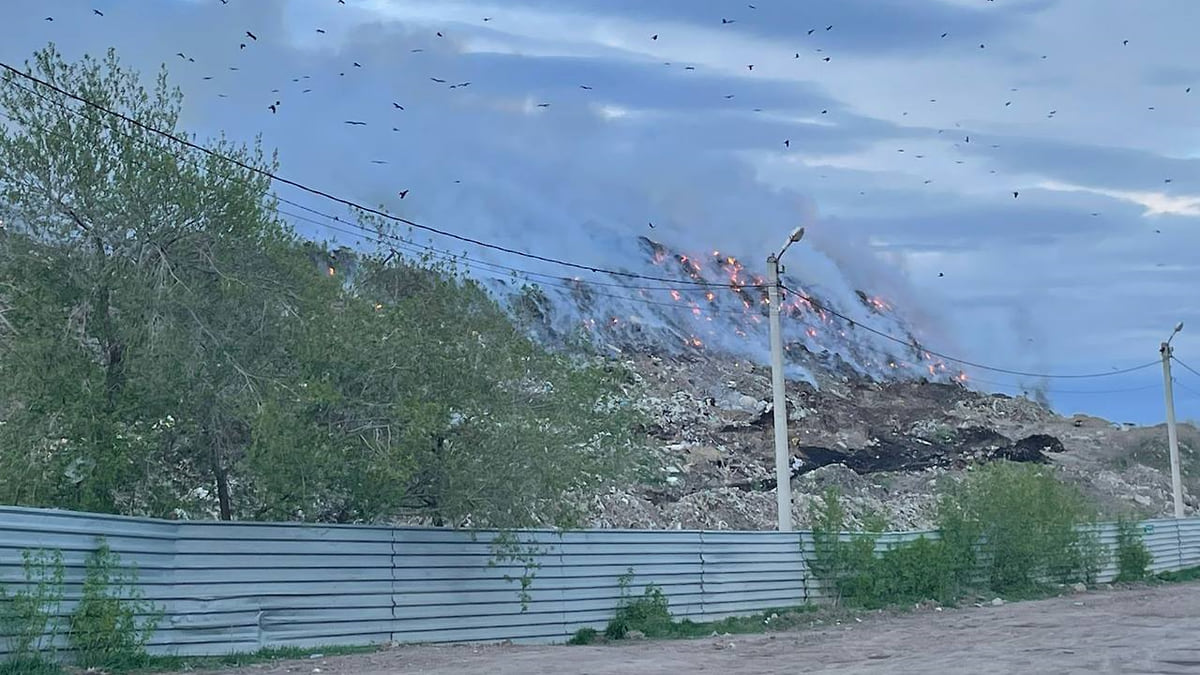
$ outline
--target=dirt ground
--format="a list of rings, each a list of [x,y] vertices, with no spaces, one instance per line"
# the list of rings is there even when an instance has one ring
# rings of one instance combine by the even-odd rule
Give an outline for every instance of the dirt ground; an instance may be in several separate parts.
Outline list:
[[[626,642],[614,645],[581,647],[559,646],[469,645],[398,647],[373,654],[277,663],[223,672],[219,675],[277,675],[315,672],[364,675],[489,673],[496,675],[718,673],[723,675],[813,672],[832,673],[970,673],[979,675],[1018,673],[1200,673],[1200,644],[1193,642],[1200,631],[1200,582],[1069,595],[1053,599],[942,611],[926,610],[897,615],[870,615],[844,625],[771,634],[704,638],[696,640]]]

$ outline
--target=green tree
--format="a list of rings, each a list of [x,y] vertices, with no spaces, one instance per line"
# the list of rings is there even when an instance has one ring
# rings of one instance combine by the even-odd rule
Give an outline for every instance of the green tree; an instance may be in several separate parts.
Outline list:
[[[279,220],[268,178],[257,172],[276,168],[257,144],[245,147],[218,138],[207,146],[249,168],[185,149],[169,139],[16,76],[0,81],[0,111],[13,122],[0,129],[0,425],[0,500],[11,503],[160,516],[180,509],[228,518],[284,518],[343,522],[381,519],[405,510],[427,515],[433,523],[509,527],[538,523],[568,523],[576,513],[568,494],[622,474],[632,448],[633,413],[621,401],[625,374],[609,365],[581,363],[544,351],[513,325],[505,311],[475,282],[430,261],[368,255],[359,261],[350,251],[304,241]],[[177,127],[183,99],[162,71],[149,89],[111,53],[68,64],[50,44],[26,65],[29,73],[152,128],[192,139]]]

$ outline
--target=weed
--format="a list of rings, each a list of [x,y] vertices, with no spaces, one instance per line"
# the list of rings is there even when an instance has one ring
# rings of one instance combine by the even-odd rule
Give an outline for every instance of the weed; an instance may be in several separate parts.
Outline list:
[[[940,531],[958,581],[968,585],[983,586],[997,593],[1015,595],[1037,593],[1052,581],[1067,583],[1078,581],[1094,582],[1105,553],[1092,528],[1094,513],[1077,488],[1064,483],[1043,467],[1007,462],[997,462],[975,469],[965,480],[942,499],[939,506]]]
[[[145,646],[161,619],[161,611],[145,600],[136,585],[137,571],[122,569],[120,558],[101,537],[97,550],[88,557],[82,593],[79,603],[71,617],[68,639],[81,666],[91,668],[126,669],[144,664],[147,660]]]
[[[1141,581],[1148,576],[1148,568],[1154,558],[1144,543],[1137,523],[1123,518],[1117,520],[1116,557],[1119,572],[1114,581],[1121,582]]]
[[[585,627],[577,630],[567,644],[572,645],[585,645],[592,644],[598,640],[599,633],[596,629],[589,627]]]
[[[9,672],[56,672],[57,666],[53,665],[53,652],[59,632],[59,617],[64,585],[64,569],[61,551],[33,550],[27,549],[22,551],[24,582],[23,587],[16,591],[0,588],[0,629],[8,641],[9,660],[1,666],[0,673]]]

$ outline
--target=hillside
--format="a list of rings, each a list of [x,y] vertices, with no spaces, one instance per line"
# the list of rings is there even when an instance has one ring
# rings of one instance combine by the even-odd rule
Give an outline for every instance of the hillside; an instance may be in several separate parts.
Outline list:
[[[917,330],[887,298],[850,286],[843,275],[824,276],[820,285],[784,275],[784,285],[799,291],[784,295],[784,334],[796,522],[803,524],[827,487],[836,486],[846,495],[851,519],[880,514],[895,528],[929,527],[940,482],[958,479],[971,463],[1001,459],[1046,464],[1083,488],[1110,515],[1129,512],[1148,516],[1169,514],[1171,502],[1165,428],[1137,428],[1087,416],[1064,417],[1031,398],[982,393],[967,386],[968,376],[924,350]],[[601,287],[578,283],[516,295],[513,310],[545,342],[624,363],[639,379],[628,392],[652,421],[643,432],[662,469],[642,485],[587,497],[593,527],[767,529],[775,527],[774,466],[766,301],[761,277],[720,251],[691,256],[641,236],[645,270],[680,281],[648,290],[643,280],[618,279]],[[1179,435],[1185,466],[1200,444],[1200,431],[1182,424]],[[1184,469],[1186,501],[1192,507],[1200,484]]]
[[[1080,485],[1109,516],[1129,511],[1147,516],[1168,515],[1172,507],[1165,427],[1135,427],[1084,416],[1064,417],[1029,399],[975,392],[962,385],[916,380],[877,382],[862,376],[824,379],[820,388],[790,379],[787,388],[796,523],[805,524],[827,486],[837,486],[845,496],[851,520],[881,514],[893,528],[930,527],[938,483],[959,478],[971,463],[996,459],[1041,463],[1056,468],[1064,478]],[[625,362],[638,374],[648,394],[638,403],[654,420],[647,432],[663,463],[661,481],[594,497],[590,501],[591,525],[603,527],[772,529],[775,525],[774,469],[769,369],[744,360],[709,354],[684,356],[632,355]],[[1187,506],[1196,508],[1197,477],[1186,469],[1200,444],[1200,432],[1188,424],[1179,427]]]

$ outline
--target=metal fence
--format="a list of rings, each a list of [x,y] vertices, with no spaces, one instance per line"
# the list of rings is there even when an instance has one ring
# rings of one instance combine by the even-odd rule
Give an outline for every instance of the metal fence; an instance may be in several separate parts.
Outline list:
[[[493,564],[492,534],[437,529],[149,520],[51,510],[0,507],[0,585],[22,582],[21,551],[40,548],[62,550],[66,571],[66,615],[80,592],[85,562],[101,535],[125,563],[136,566],[141,589],[165,614],[150,644],[152,653],[207,655],[254,651],[267,646],[353,645],[385,642],[516,641],[563,641],[581,627],[603,627],[620,598],[619,578],[632,568],[632,592],[652,583],[662,588],[676,617],[704,620],[820,601],[826,598],[804,562],[813,542],[810,533],[610,530],[521,532],[520,541],[537,545],[535,576],[524,609],[519,594],[523,563]],[[1154,572],[1200,566],[1200,519],[1145,521],[1144,541],[1154,556]],[[885,533],[876,544],[881,548],[935,532]],[[1100,526],[1101,542],[1113,546],[1115,526]],[[1115,565],[1109,562],[1100,580],[1115,577]]]

